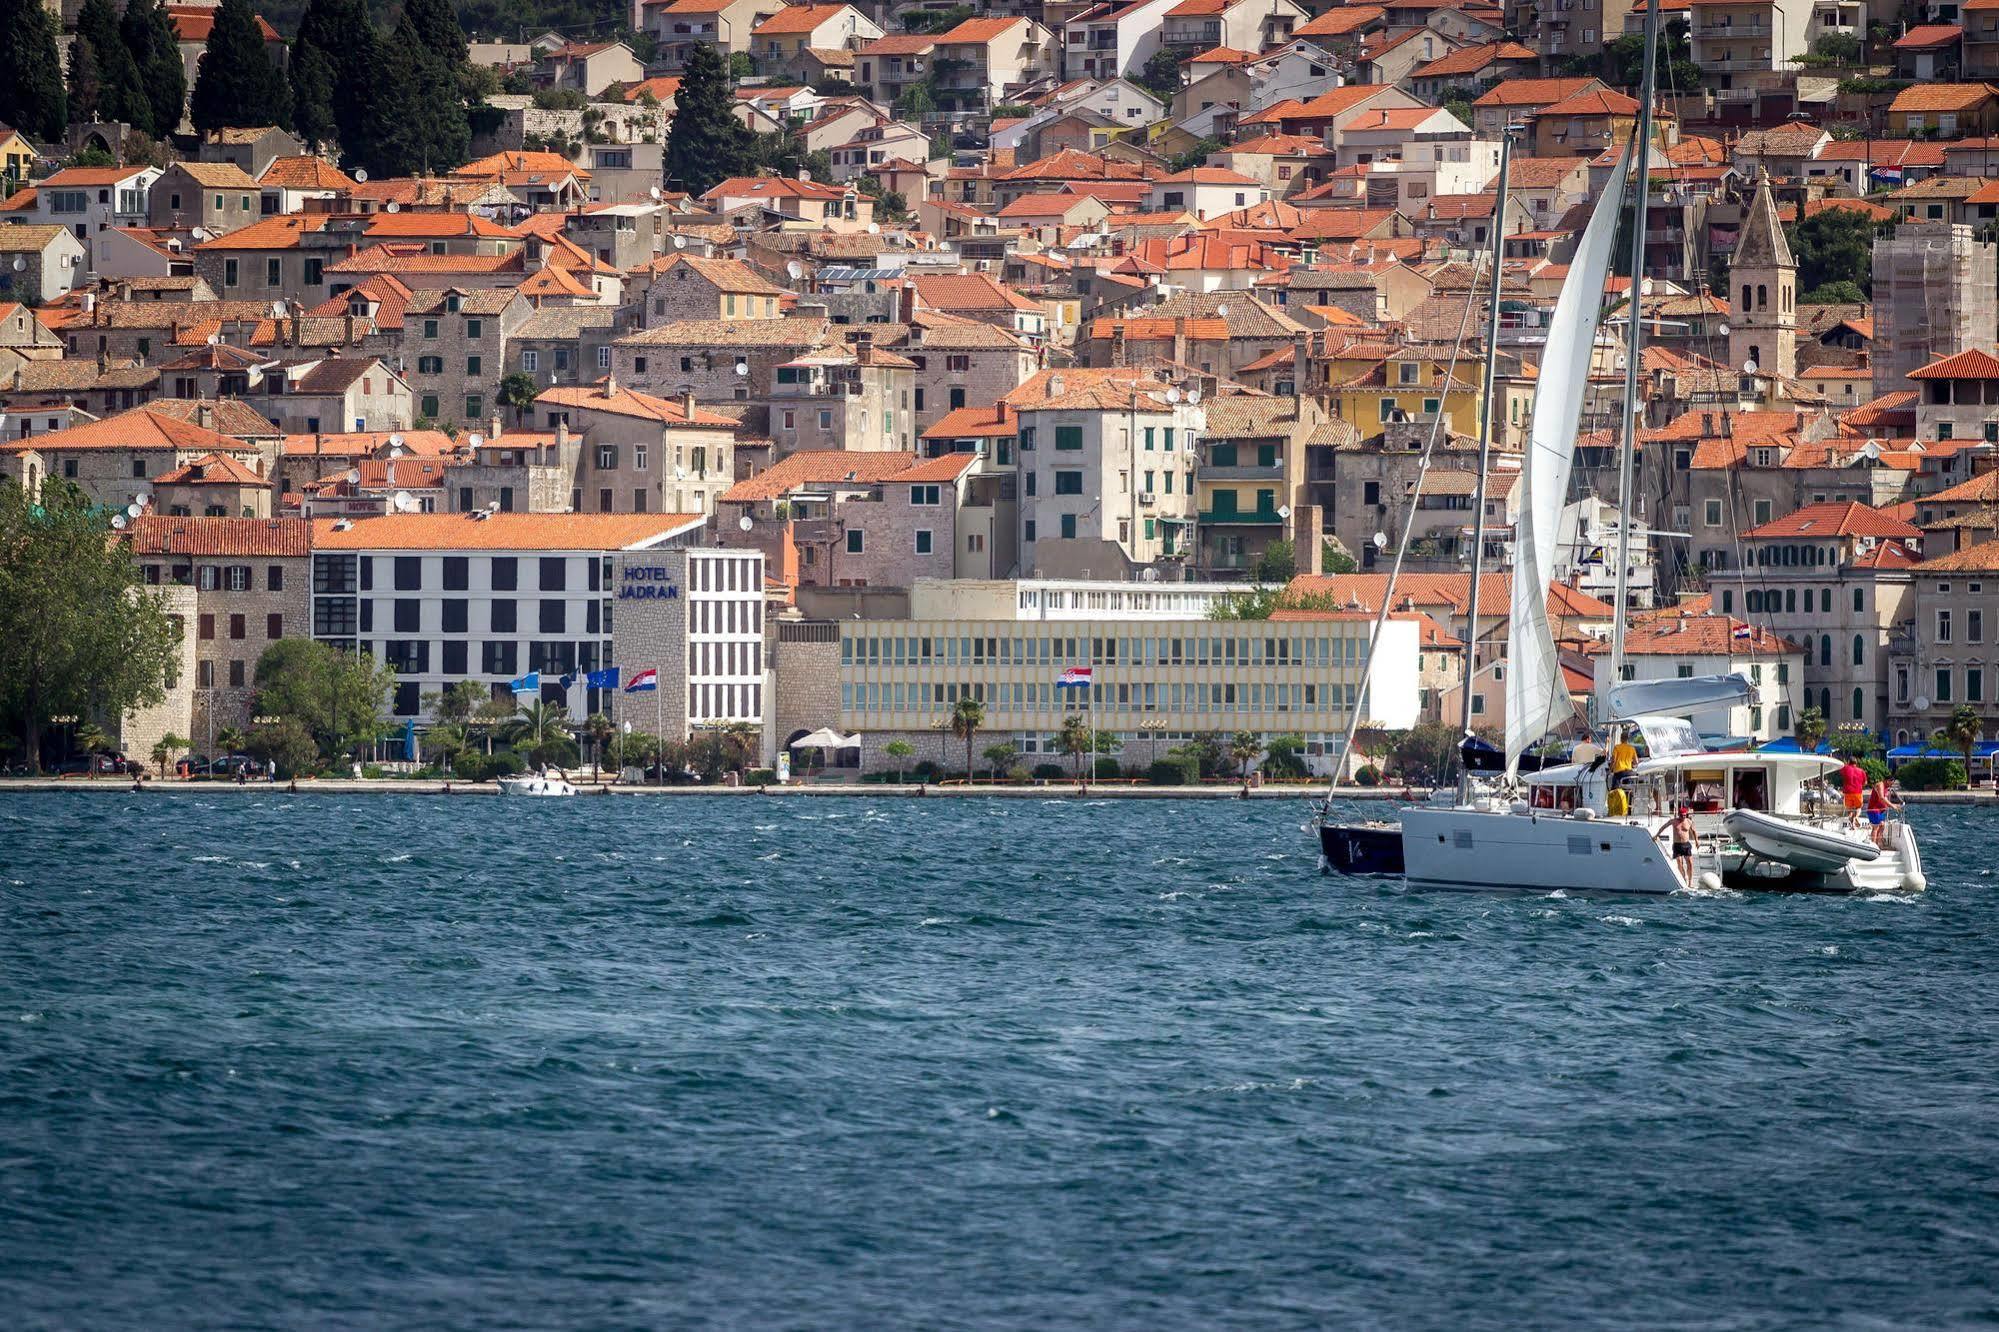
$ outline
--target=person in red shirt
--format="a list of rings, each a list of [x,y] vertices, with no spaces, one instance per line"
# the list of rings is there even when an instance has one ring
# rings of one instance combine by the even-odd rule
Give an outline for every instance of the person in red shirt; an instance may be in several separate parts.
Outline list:
[[[1843,793],[1849,828],[1858,828],[1868,782],[1865,771],[1849,756],[1838,773]]]
[[[1890,811],[1902,809],[1902,805],[1890,794],[1887,781],[1883,779],[1874,784],[1867,800],[1867,814],[1873,841],[1876,846],[1885,849],[1885,825]]]

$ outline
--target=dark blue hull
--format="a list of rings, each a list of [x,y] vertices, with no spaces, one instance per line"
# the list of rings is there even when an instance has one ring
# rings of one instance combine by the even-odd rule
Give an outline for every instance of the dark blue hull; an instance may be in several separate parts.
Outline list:
[[[1402,875],[1405,871],[1401,827],[1393,824],[1366,824],[1346,825],[1320,824],[1319,829],[1322,852],[1326,866],[1333,872],[1355,875]]]

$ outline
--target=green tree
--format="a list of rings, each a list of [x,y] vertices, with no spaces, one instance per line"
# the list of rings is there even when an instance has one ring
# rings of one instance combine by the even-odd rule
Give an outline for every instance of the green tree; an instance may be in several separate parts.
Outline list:
[[[103,87],[102,72],[95,45],[88,36],[78,34],[71,40],[65,84],[68,105],[79,122],[95,122],[103,119]]]
[[[151,132],[155,127],[154,114],[139,70],[122,34],[118,11],[110,0],[86,0],[77,16],[77,40],[72,49],[72,114],[79,120],[94,114],[105,121],[121,121]],[[75,105],[76,68],[80,58],[78,47],[87,45],[94,62],[97,82],[95,103]]]
[[[1826,283],[1805,293],[1798,298],[1801,305],[1865,304],[1869,298],[1854,282],[1842,280]]]
[[[1259,583],[1288,584],[1297,572],[1295,546],[1290,540],[1277,540],[1269,543],[1260,554],[1252,570],[1252,577]]]
[[[248,0],[221,0],[198,70],[190,102],[190,115],[195,128],[204,134],[230,126],[289,125],[290,91],[284,77],[268,56],[262,34]]]
[[[717,728],[715,734],[723,743],[731,769],[738,771],[748,770],[757,757],[761,739],[761,730],[753,723],[739,720],[726,723]]]
[[[349,155],[359,150],[365,110],[374,88],[366,81],[375,70],[378,40],[363,0],[308,0],[290,55],[296,89],[300,77],[309,81],[305,92],[317,96],[319,90],[309,82],[318,78],[321,67],[329,72],[330,88],[325,94],[325,107],[300,108],[300,116],[310,116],[315,130],[323,127],[323,118],[330,117],[335,136]],[[301,56],[309,50],[318,54],[302,75],[299,67]]]
[[[505,373],[500,382],[497,399],[500,405],[514,411],[517,422],[525,422],[527,413],[532,410],[538,391],[532,376],[524,372]]]
[[[735,117],[729,85],[716,48],[706,44],[694,46],[687,60],[665,149],[664,174],[668,182],[692,195],[701,195],[722,181],[746,172],[752,157],[754,136]]]
[[[1356,571],[1357,565],[1352,555],[1329,541],[1322,545],[1321,564],[1323,572],[1329,574],[1349,574]]]
[[[1170,48],[1163,47],[1152,55],[1132,81],[1162,100],[1170,102],[1182,87],[1183,66],[1180,53]]]
[[[463,725],[469,721],[480,708],[490,700],[490,693],[474,681],[460,680],[442,691],[425,694],[422,701],[425,709],[437,722]]]
[[[1271,738],[1267,744],[1263,770],[1267,778],[1300,779],[1310,775],[1305,761],[1306,741],[1300,735],[1284,735]]]
[[[237,753],[242,751],[246,738],[244,732],[236,726],[225,726],[216,731],[215,740],[218,752],[213,757]]]
[[[146,589],[127,542],[111,542],[107,516],[71,483],[49,477],[41,483],[39,505],[18,483],[0,479],[0,716],[10,718],[31,771],[38,771],[42,733],[50,715],[116,716],[163,700],[181,631],[157,594]]]
[[[319,151],[339,135],[335,107],[336,72],[328,56],[316,46],[295,44],[289,66],[293,108],[293,128],[310,151]]]
[[[896,738],[882,747],[885,756],[895,761],[897,766],[897,784],[902,782],[908,761],[915,753],[914,747],[907,741]]]
[[[59,54],[60,18],[41,0],[0,0],[0,33],[7,34],[8,40],[0,43],[0,121],[47,143],[61,142],[69,120],[63,61]]]
[[[162,0],[128,0],[118,28],[133,63],[143,97],[150,110],[150,134],[162,138],[177,132],[184,116],[188,90],[186,71],[178,44],[178,34]]]
[[[1260,736],[1250,730],[1239,730],[1233,734],[1228,744],[1228,752],[1231,760],[1239,765],[1239,773],[1244,781],[1248,781],[1249,767],[1262,753],[1262,744]]]
[[[982,702],[968,694],[960,698],[954,708],[950,718],[949,728],[953,736],[963,741],[966,755],[965,764],[966,778],[968,782],[972,779],[973,767],[972,748],[974,739],[984,723],[984,708]]]
[[[1084,716],[1073,714],[1065,718],[1054,740],[1058,751],[1070,757],[1073,774],[1080,783],[1083,779],[1081,756],[1095,753],[1096,737]]]
[[[462,724],[450,722],[438,722],[429,727],[421,736],[421,750],[432,761],[453,770],[467,753],[474,753],[468,733]]]
[[[604,713],[592,713],[584,720],[581,730],[583,737],[590,741],[592,748],[593,782],[600,779],[605,744],[617,735],[615,724]]]
[[[1663,20],[1656,76],[1662,90],[1696,91],[1703,86],[1704,74],[1692,60],[1688,22],[1677,18]],[[1618,36],[1605,47],[1611,66],[1611,76],[1619,86],[1636,91],[1642,81],[1644,38],[1642,32]],[[1591,66],[1581,72],[1593,75],[1600,71]]]
[[[1879,744],[1871,733],[1863,729],[1845,727],[1831,733],[1829,747],[1831,754],[1842,758],[1865,759],[1872,758],[1879,750]]]
[[[1966,789],[1970,787],[1970,775],[1973,765],[1973,754],[1978,742],[1982,737],[1983,719],[1978,709],[1970,704],[1962,704],[1956,707],[1949,722],[1937,732],[1937,741],[1951,744],[1963,757]]]
[[[90,761],[86,766],[86,776],[93,779],[96,774],[95,755],[111,752],[114,747],[114,740],[102,727],[93,722],[85,722],[77,728],[74,738],[76,745]]]
[[[1871,296],[1872,246],[1879,229],[1873,220],[1854,209],[1824,208],[1788,229],[1787,236],[1797,265],[1796,284],[1806,303],[1827,303],[1813,298],[1821,289],[1835,283],[1849,283],[1863,293]]]
[[[370,93],[361,106],[354,140],[342,139],[348,155],[378,177],[440,172],[462,164],[470,154],[470,124],[456,74],[420,40],[414,21],[406,10],[390,38],[370,38],[358,62]]]
[[[1171,158],[1168,164],[1169,170],[1175,173],[1194,169],[1206,165],[1210,156],[1224,147],[1223,141],[1217,136],[1209,136],[1202,139],[1186,151]]]
[[[1825,738],[1827,731],[1826,719],[1820,707],[1812,706],[1804,709],[1797,715],[1794,727],[1794,736],[1801,751],[1807,753],[1815,752],[1818,746]]]
[[[282,717],[276,720],[255,725],[245,742],[244,750],[261,763],[277,765],[277,776],[288,779],[313,770],[320,760],[320,751],[311,731],[301,719],[294,717]]]
[[[457,14],[449,0],[405,0],[402,10],[399,30],[406,24],[411,35],[430,55],[455,74],[468,63],[467,42]]]
[[[168,731],[155,743],[150,752],[150,757],[159,768],[162,778],[166,777],[169,766],[177,754],[184,752],[190,747],[190,740]]]
[[[986,746],[981,752],[981,756],[988,762],[990,774],[996,779],[1003,778],[1018,760],[1019,755],[1016,747],[1011,740],[996,743]]]
[[[254,712],[294,720],[309,733],[323,758],[332,759],[352,753],[387,733],[386,712],[395,682],[393,669],[378,667],[370,654],[347,654],[325,644],[305,639],[283,639],[269,646],[259,659],[252,679],[257,691]]]

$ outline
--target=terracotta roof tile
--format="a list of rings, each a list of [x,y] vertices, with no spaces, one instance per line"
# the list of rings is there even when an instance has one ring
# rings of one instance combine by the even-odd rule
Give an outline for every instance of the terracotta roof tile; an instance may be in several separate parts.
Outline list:
[[[496,512],[482,518],[469,514],[390,514],[349,519],[313,519],[313,548],[328,550],[461,550],[506,549],[564,551],[608,551],[646,547],[697,528],[705,522],[703,515]]]
[[[289,518],[175,517],[146,514],[132,520],[125,532],[135,554],[146,555],[170,554],[201,556],[304,557],[310,553],[310,526],[305,520]]]

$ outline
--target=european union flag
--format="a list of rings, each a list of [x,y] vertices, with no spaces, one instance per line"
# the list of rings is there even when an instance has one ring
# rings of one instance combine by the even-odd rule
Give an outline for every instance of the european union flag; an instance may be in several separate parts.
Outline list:
[[[619,687],[620,681],[619,667],[612,667],[588,672],[586,678],[587,685],[592,688],[615,689]]]

